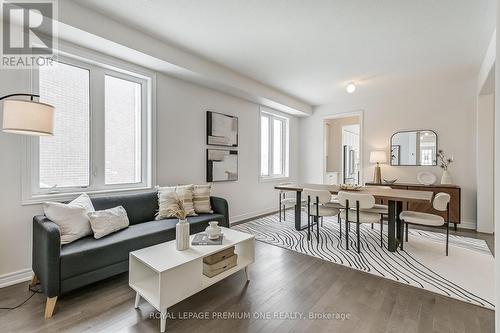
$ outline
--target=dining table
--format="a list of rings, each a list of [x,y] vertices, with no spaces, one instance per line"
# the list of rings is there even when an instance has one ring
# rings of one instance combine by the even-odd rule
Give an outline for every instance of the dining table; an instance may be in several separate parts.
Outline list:
[[[388,205],[388,251],[395,252],[399,245],[402,235],[401,221],[399,217],[403,209],[405,203],[431,203],[433,198],[433,191],[417,190],[396,189],[373,186],[362,186],[355,191],[358,193],[365,193],[373,195],[376,199]],[[302,225],[301,216],[302,218],[302,191],[305,189],[326,190],[333,194],[337,194],[342,190],[340,185],[312,184],[284,184],[275,186],[275,190],[296,192],[295,219],[295,229],[300,231],[308,227]]]

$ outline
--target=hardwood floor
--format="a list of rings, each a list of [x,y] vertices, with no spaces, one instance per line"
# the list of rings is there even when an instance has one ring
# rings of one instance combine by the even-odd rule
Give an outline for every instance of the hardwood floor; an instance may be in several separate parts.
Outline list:
[[[494,312],[489,310],[351,269],[302,254],[257,242],[256,263],[251,266],[251,280],[247,285],[244,271],[240,272],[193,296],[169,309],[170,315],[178,319],[167,319],[167,332],[381,332],[494,332]],[[128,275],[124,274],[63,296],[58,301],[53,319],[43,320],[45,298],[44,294],[37,294],[20,308],[8,311],[0,310],[0,331],[5,332],[126,332],[159,332],[160,319],[150,318],[158,313],[143,300],[138,310],[133,309],[135,294],[128,286]],[[15,306],[29,296],[28,282],[22,284],[0,289],[0,306]],[[307,320],[296,320],[273,317],[293,312],[310,313],[345,313],[350,319],[341,320],[329,319]],[[209,317],[226,313],[234,316],[249,314],[250,319],[216,319],[212,320],[180,319],[178,314],[208,312]],[[253,317],[269,315],[270,319]]]

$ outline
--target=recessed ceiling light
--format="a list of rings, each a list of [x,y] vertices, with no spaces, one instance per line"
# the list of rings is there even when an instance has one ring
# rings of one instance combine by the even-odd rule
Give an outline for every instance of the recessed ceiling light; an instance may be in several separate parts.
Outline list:
[[[356,89],[356,85],[352,82],[351,82],[346,86],[346,90],[348,94],[349,93],[352,94]]]

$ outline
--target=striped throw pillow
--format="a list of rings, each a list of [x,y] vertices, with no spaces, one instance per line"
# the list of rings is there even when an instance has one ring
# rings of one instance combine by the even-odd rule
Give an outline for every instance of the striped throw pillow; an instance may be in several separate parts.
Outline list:
[[[213,213],[210,202],[211,184],[205,185],[194,185],[193,200],[194,205],[194,209],[196,213]]]

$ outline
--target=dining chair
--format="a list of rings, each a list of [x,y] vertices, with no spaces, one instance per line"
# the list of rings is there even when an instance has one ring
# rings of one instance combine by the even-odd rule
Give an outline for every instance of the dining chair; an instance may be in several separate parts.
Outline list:
[[[357,243],[357,252],[360,253],[360,223],[369,224],[381,222],[379,213],[367,211],[375,205],[375,199],[373,195],[366,193],[358,193],[343,191],[338,192],[339,203],[345,208],[340,214],[341,219],[345,219],[346,231],[346,249],[349,250],[349,223],[356,223]],[[383,245],[381,241],[381,247]]]
[[[433,208],[438,211],[442,212],[446,211],[446,221],[442,216],[433,214],[413,211],[404,211],[400,213],[401,227],[405,229],[405,240],[401,238],[401,249],[404,250],[404,241],[408,242],[408,224],[436,227],[446,225],[446,256],[448,256],[449,232],[449,219],[450,213],[449,208],[449,204],[451,196],[447,193],[440,192],[436,194],[433,200]]]
[[[380,214],[380,234],[381,246],[383,246],[383,223],[384,215],[388,215],[388,205],[383,204],[383,202],[380,204],[375,203],[373,207],[367,210],[367,211],[376,213]],[[367,188],[374,188],[388,190],[393,189],[389,186],[375,185],[366,185]],[[373,230],[374,226],[372,223],[371,227]]]
[[[310,238],[310,229],[314,227],[314,221],[317,227],[316,234],[317,239],[319,242],[319,233],[320,219],[326,216],[338,216],[339,212],[338,208],[332,208],[325,205],[331,201],[331,193],[326,190],[321,190],[311,189],[305,188],[302,193],[304,198],[306,198],[307,202],[307,207],[302,209],[307,209],[308,221],[308,228],[307,226],[308,233],[307,238],[309,242]],[[340,240],[342,235],[340,226]],[[311,218],[313,220],[311,223]]]
[[[330,201],[324,204],[326,207],[333,208],[337,209],[339,212],[337,216],[337,220],[338,220],[340,227],[340,231],[341,229],[341,223],[340,212],[346,207],[343,207],[340,203],[338,199],[338,194],[332,194],[330,198]]]
[[[279,221],[286,221],[286,209],[290,207],[294,207],[295,206],[297,202],[296,197],[287,197],[286,195],[286,191],[280,190],[279,193]],[[291,182],[287,182],[285,183],[280,183],[279,185],[281,186],[293,184]],[[307,202],[306,201],[303,197],[301,200],[301,205],[305,204]]]

